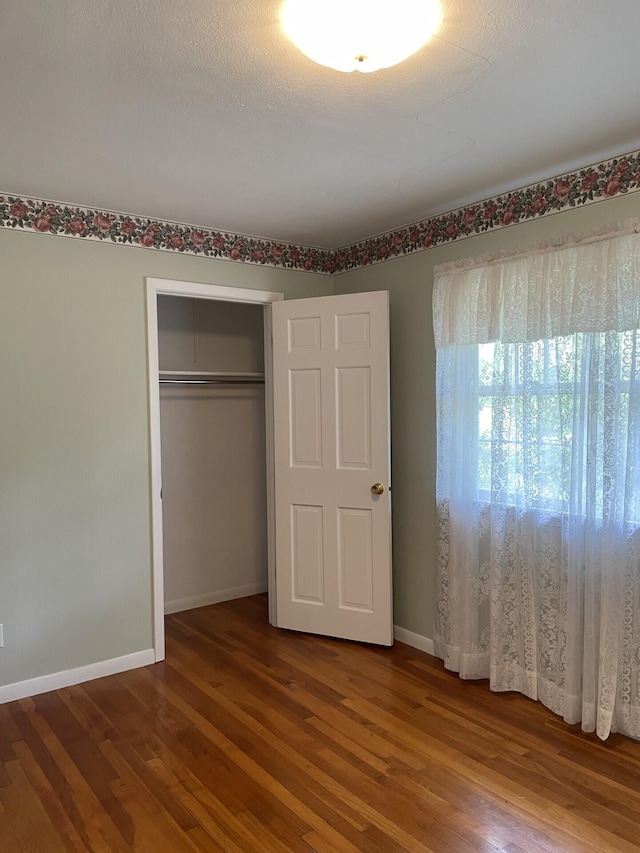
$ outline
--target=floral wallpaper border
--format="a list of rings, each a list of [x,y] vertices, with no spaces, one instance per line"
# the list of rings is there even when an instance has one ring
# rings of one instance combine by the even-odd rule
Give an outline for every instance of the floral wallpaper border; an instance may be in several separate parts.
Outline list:
[[[178,224],[129,215],[4,194],[0,194],[0,227],[17,228],[58,235],[91,239],[254,264],[329,274],[347,271],[456,240],[630,192],[640,190],[640,150],[539,183],[479,202],[385,233],[337,250],[322,249]]]
[[[71,206],[49,201],[19,197],[9,194],[0,194],[0,227],[29,229],[40,233],[92,239],[115,243],[249,263],[332,274],[334,265],[334,251],[184,225],[108,211]]]
[[[640,189],[640,150],[616,158],[519,189],[436,216],[421,222],[373,237],[335,252],[334,273],[346,271],[426,249],[456,240],[537,218],[569,208],[581,206]]]

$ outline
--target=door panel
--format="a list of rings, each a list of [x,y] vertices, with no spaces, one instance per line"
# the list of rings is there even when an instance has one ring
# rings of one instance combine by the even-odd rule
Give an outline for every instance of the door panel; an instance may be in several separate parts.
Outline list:
[[[290,466],[298,468],[322,468],[322,418],[321,369],[304,369],[289,371],[290,426]]]
[[[280,627],[388,645],[392,642],[390,521],[389,396],[388,357],[388,293],[378,292],[286,301],[273,305],[273,384],[275,443],[276,624]],[[382,494],[373,495],[370,487],[379,481],[384,487]]]
[[[291,510],[292,598],[294,602],[324,604],[323,508],[318,506],[309,506],[292,505]]]
[[[373,612],[373,586],[372,582],[373,546],[372,513],[368,510],[338,507],[338,569],[340,588],[339,607],[349,608]]]
[[[348,469],[371,470],[371,432],[370,367],[359,367],[337,368],[336,373],[337,398],[336,402],[337,448],[337,469]]]

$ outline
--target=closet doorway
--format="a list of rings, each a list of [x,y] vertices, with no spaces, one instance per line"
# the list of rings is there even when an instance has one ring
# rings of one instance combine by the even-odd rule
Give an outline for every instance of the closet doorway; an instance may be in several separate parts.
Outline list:
[[[267,497],[267,483],[273,483],[270,426],[270,379],[271,349],[263,344],[271,339],[270,304],[284,297],[279,293],[147,278],[148,353],[151,427],[154,596],[154,638],[156,661],[164,658],[164,614],[267,590],[272,563],[267,528],[271,507]]]
[[[259,307],[263,314],[265,446],[261,491],[266,503],[267,588],[269,592],[269,621],[277,627],[383,645],[393,643],[392,607],[389,400],[389,293],[382,291],[285,300],[281,294],[147,278],[147,302],[153,551],[154,639],[156,660],[164,659],[163,456],[161,449],[161,381],[183,388],[164,396],[167,412],[180,405],[185,383],[254,383],[262,379],[258,361],[227,362],[223,344],[200,333],[200,318],[216,316],[215,305],[227,304],[226,320],[234,324],[247,304]],[[243,534],[242,498],[215,493],[221,470],[233,467],[223,453],[219,469],[212,465],[204,477],[211,504],[204,514],[198,508],[190,475],[181,482],[180,459],[170,504],[181,513],[191,500],[173,551],[178,561],[189,552],[202,561],[202,544],[192,525],[215,523],[217,500],[219,514],[238,512],[233,521],[223,522],[235,541]],[[200,457],[204,469],[215,444],[215,414],[207,437],[207,425],[194,427],[183,413],[168,430],[178,453],[184,452],[191,470],[197,473]],[[169,586],[174,611],[218,600],[252,592],[255,578],[236,583],[227,577],[218,593],[193,586],[187,590]],[[177,333],[159,348],[158,301],[164,297],[178,297],[178,305],[166,311]],[[254,524],[263,525],[265,503],[254,507]],[[205,556],[204,562],[214,562],[218,539],[213,535],[214,552]],[[245,491],[245,501],[255,501],[255,496]],[[255,340],[245,353],[256,353]],[[197,355],[201,350],[207,355],[202,364]],[[201,299],[215,303],[201,306]]]

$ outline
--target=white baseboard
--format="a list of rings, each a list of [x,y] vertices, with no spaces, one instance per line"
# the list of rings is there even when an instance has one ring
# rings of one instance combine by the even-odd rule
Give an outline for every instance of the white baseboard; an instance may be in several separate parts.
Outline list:
[[[245,585],[187,598],[170,601],[166,601],[164,608],[165,615],[206,606],[213,604],[267,592],[267,582],[263,582]]]
[[[434,647],[433,640],[407,630],[398,626],[394,626],[394,639],[434,656]]]
[[[38,677],[0,687],[0,704],[59,689],[155,663],[155,654],[153,648],[84,666]]]
[[[55,690],[156,663],[154,649],[148,649],[120,657],[11,684],[0,686],[0,704]],[[165,607],[167,614],[260,593],[267,591],[266,584],[251,584],[207,595],[167,603]],[[432,640],[394,625],[394,639],[420,650],[433,655],[434,649]]]

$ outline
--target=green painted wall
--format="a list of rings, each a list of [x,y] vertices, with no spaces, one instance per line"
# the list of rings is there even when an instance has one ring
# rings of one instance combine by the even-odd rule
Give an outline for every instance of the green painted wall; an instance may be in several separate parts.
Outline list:
[[[329,277],[0,229],[0,621],[4,626],[5,646],[0,651],[0,686],[102,661],[152,647],[148,422],[144,277],[148,276],[281,291],[289,298],[388,288],[391,294],[394,557],[395,624],[423,636],[432,637],[435,566],[435,476],[434,351],[431,312],[432,267],[437,263],[535,243],[640,214],[640,192],[469,239],[335,277]]]
[[[627,217],[640,216],[640,193],[634,193],[463,240],[334,277],[334,293],[343,293],[385,289],[390,291],[391,333],[391,371],[393,520],[394,624],[428,638],[433,636],[433,610],[435,590],[435,476],[436,472],[435,381],[435,350],[433,338],[431,303],[434,265],[501,250],[509,250],[592,229]]]
[[[289,298],[330,294],[333,286],[329,277],[64,238],[0,229],[0,621],[4,626],[4,648],[0,649],[0,686],[129,654],[152,647],[149,472],[145,307],[145,276],[281,291]]]

